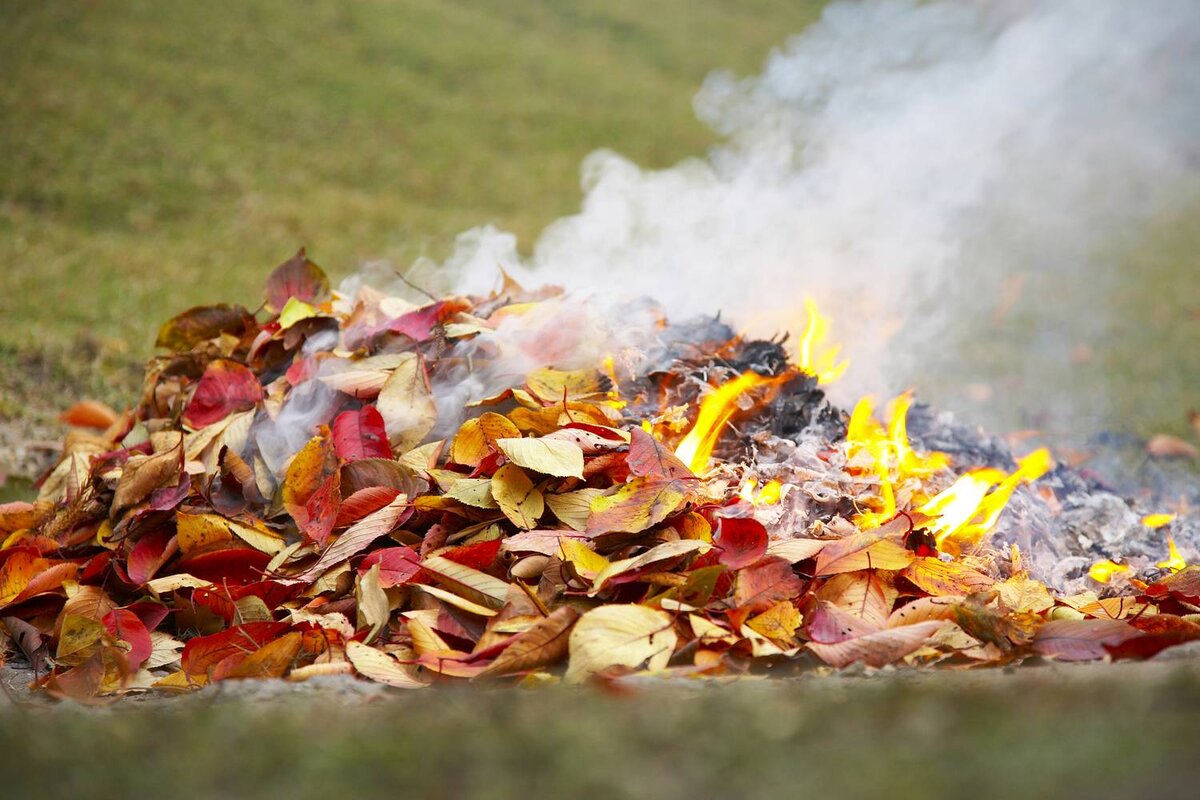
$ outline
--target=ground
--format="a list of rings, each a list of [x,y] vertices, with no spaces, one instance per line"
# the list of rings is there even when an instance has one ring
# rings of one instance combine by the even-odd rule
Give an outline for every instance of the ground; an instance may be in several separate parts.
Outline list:
[[[676,0],[566,3],[528,0],[485,5],[431,0],[232,4],[0,3],[0,421],[0,475],[29,475],[40,449],[14,460],[15,447],[56,438],[56,412],[79,395],[121,404],[133,397],[158,322],[190,304],[231,300],[255,306],[264,272],[303,245],[336,278],[372,258],[407,264],[416,254],[444,254],[457,231],[488,221],[516,231],[526,249],[541,226],[578,206],[578,162],[595,147],[611,147],[652,168],[703,152],[715,139],[692,117],[691,96],[709,69],[754,72],[769,49],[815,17],[820,2]],[[132,706],[86,713],[48,708],[0,711],[0,773],[13,796],[326,796],[332,779],[349,796],[404,791],[447,797],[573,796],[656,797],[748,796],[752,792],[907,796],[1185,796],[1196,780],[1200,684],[1193,663],[931,677],[920,681],[854,678],[687,689],[654,687],[625,696],[576,691],[458,691],[391,697],[354,685],[355,704],[284,702],[274,688],[231,690],[235,703],[210,702],[207,693],[171,708]],[[1108,392],[1114,418],[1141,436],[1163,429],[1189,436],[1186,414],[1200,381],[1197,205],[1187,205],[1106,254],[1126,276],[1096,311],[1116,320],[1107,346],[1071,368],[1047,364],[1048,391]],[[1025,357],[1018,319],[965,339],[963,361],[1001,375]],[[28,494],[27,484],[9,479],[0,499]]]

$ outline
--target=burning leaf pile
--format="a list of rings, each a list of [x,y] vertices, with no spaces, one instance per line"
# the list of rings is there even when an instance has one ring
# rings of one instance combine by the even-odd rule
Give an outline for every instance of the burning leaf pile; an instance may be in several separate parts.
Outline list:
[[[823,341],[827,324],[812,305],[797,353],[780,343],[745,340],[717,321],[675,327],[659,317],[643,343],[590,358],[568,306],[555,290],[526,291],[509,281],[490,297],[449,297],[419,305],[364,288],[341,295],[302,252],[272,272],[259,313],[226,304],[191,309],[163,325],[137,410],[121,414],[87,402],[65,415],[75,426],[34,502],[0,505],[0,610],[9,650],[24,653],[46,692],[78,699],[149,689],[184,691],[220,680],[352,674],[405,689],[454,680],[558,681],[617,680],[640,672],[682,678],[885,665],[965,667],[1050,659],[1144,658],[1200,636],[1200,572],[1176,553],[1159,567],[1139,557],[1093,563],[1071,593],[1030,576],[1018,542],[1040,514],[1061,511],[1063,487],[1079,479],[1039,450],[1011,464],[975,463],[909,441],[910,395],[896,398],[882,423],[868,398],[848,416],[826,402],[821,387],[846,367]],[[1003,546],[994,535],[1007,515],[1012,517]],[[1005,508],[1018,497],[1027,513]]]

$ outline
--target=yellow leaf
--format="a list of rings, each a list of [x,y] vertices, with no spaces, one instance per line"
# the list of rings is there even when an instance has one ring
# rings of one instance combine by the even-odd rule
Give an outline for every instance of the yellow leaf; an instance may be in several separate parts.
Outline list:
[[[583,478],[583,452],[577,444],[556,439],[517,439],[497,439],[496,444],[513,464],[546,475],[552,475],[559,478]]]
[[[654,547],[638,556],[610,563],[601,571],[595,577],[591,594],[598,592],[604,588],[608,581],[620,575],[684,557],[688,555],[707,552],[711,547],[710,543],[694,539],[682,539],[661,544]]]
[[[520,529],[529,530],[535,527],[545,508],[543,496],[535,487],[527,475],[515,464],[506,464],[497,470],[492,479],[492,494],[506,517]]]
[[[178,511],[176,515],[177,533],[177,541],[180,551],[184,558],[190,557],[192,554],[231,542],[234,537],[222,518],[214,514],[192,514]]]
[[[404,358],[397,366],[381,389],[376,402],[376,407],[383,418],[391,446],[400,454],[416,447],[432,429],[437,419],[437,408],[431,392],[421,357],[415,353],[406,353]]]
[[[400,663],[393,657],[367,645],[351,640],[346,643],[346,655],[356,671],[364,677],[390,686],[409,689],[424,688],[426,684],[420,680],[417,667]]]
[[[765,611],[747,620],[746,625],[753,630],[776,643],[786,647],[793,647],[796,643],[793,635],[801,622],[801,615],[794,605],[788,601],[778,601]]]
[[[614,666],[624,666],[632,669],[645,668],[652,671],[665,669],[678,643],[670,614],[638,605],[605,605],[591,610],[581,617],[570,634],[569,643],[569,661],[566,676],[568,682],[579,682],[598,672]]]
[[[317,316],[318,312],[313,306],[294,297],[290,297],[281,311],[278,320],[281,330],[286,330],[302,320]]]
[[[62,623],[55,659],[58,664],[76,666],[88,661],[100,645],[107,631],[101,622],[73,614],[67,614]]]
[[[431,574],[453,591],[473,601],[489,608],[499,609],[504,605],[508,592],[508,583],[480,571],[439,556],[425,558],[421,565],[423,571]]]
[[[380,583],[380,564],[375,562],[366,573],[358,578],[356,590],[358,626],[360,628],[369,626],[370,630],[366,638],[369,643],[386,625],[389,619],[390,611],[388,598]]]
[[[609,532],[640,532],[657,524],[677,510],[687,497],[687,493],[684,482],[680,480],[666,480],[655,477],[633,478],[616,490],[593,499],[587,531],[594,534]]]
[[[303,640],[303,633],[294,631],[270,642],[249,655],[228,673],[227,678],[280,678],[290,669],[300,651]]]
[[[7,605],[16,599],[26,588],[34,577],[44,570],[49,564],[47,560],[27,551],[19,551],[8,557],[0,568],[0,606]]]
[[[877,629],[885,626],[898,593],[890,581],[874,570],[863,570],[837,574],[828,580],[815,594],[816,598],[869,623]]]
[[[598,370],[561,371],[549,368],[541,368],[527,374],[526,385],[530,392],[546,404],[561,403],[565,398],[569,400],[591,396],[606,391],[608,381]]]
[[[832,575],[837,573],[869,569],[897,570],[908,566],[914,559],[914,555],[895,541],[882,538],[874,532],[852,534],[844,538],[828,544],[819,551],[814,573],[818,576]]]
[[[468,420],[460,427],[451,444],[450,453],[451,460],[455,463],[476,468],[490,452],[487,439],[482,430],[479,419],[474,418]]]
[[[1044,584],[1029,578],[1027,574],[1021,572],[1000,583],[995,584],[994,588],[999,594],[1001,601],[1010,609],[1014,611],[1038,613],[1054,607],[1055,601]]]
[[[417,585],[416,588],[440,600],[461,610],[478,616],[489,617],[495,616],[498,612],[494,609],[475,603],[460,596],[435,586],[425,585]]]
[[[559,540],[559,554],[563,561],[569,562],[580,577],[591,582],[599,574],[611,566],[610,562],[603,556],[597,553],[582,541],[563,536]]]
[[[513,422],[503,415],[493,412],[486,412],[478,418],[480,430],[488,445],[494,448],[498,440],[508,438],[517,438],[521,437],[521,432]]]
[[[584,488],[579,490],[557,494],[545,494],[544,499],[545,503],[560,521],[577,531],[584,531],[587,527],[588,518],[590,514],[592,501],[604,493],[604,489],[592,488]]]
[[[815,557],[832,541],[824,540],[798,538],[796,539],[784,539],[771,541],[768,546],[767,555],[782,558],[793,564]]]
[[[492,509],[497,508],[498,504],[492,493],[492,480],[485,478],[463,478],[459,477],[444,495],[469,506],[485,509]]]

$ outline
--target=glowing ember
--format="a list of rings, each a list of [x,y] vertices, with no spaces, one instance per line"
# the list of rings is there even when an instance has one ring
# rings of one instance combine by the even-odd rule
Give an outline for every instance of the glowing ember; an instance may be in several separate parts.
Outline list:
[[[1166,513],[1145,515],[1141,520],[1142,525],[1155,529],[1162,527],[1174,521],[1176,517],[1176,514]]]
[[[1166,569],[1172,572],[1177,572],[1187,567],[1187,562],[1178,551],[1173,536],[1168,536],[1168,547],[1169,557],[1163,561],[1157,563],[1158,567]]]
[[[1131,568],[1127,565],[1119,564],[1111,560],[1106,559],[1093,564],[1090,568],[1088,573],[1090,578],[1101,584],[1107,584],[1116,575],[1122,573],[1130,572]]]
[[[850,365],[848,360],[837,361],[841,347],[837,345],[822,347],[828,331],[829,320],[819,312],[814,301],[810,298],[805,298],[805,306],[808,317],[806,326],[801,336],[797,367],[803,372],[816,376],[820,384],[828,384],[838,379]]]
[[[696,473],[703,472],[707,467],[709,459],[724,427],[737,408],[736,402],[741,395],[753,388],[771,382],[769,378],[748,371],[720,386],[701,401],[699,413],[695,424],[676,449],[674,453]]]

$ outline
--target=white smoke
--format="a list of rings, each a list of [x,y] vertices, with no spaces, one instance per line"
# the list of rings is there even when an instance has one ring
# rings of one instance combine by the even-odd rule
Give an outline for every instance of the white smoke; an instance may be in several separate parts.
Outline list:
[[[695,100],[696,112],[724,141],[708,155],[661,171],[645,170],[611,152],[595,152],[584,161],[582,211],[548,226],[527,261],[519,257],[514,236],[486,227],[464,234],[447,266],[463,292],[489,289],[500,265],[527,284],[556,283],[578,291],[652,295],[676,317],[720,311],[745,330],[762,334],[801,327],[803,295],[812,295],[834,320],[833,336],[844,342],[854,362],[844,393],[920,382],[929,351],[952,352],[943,345],[962,323],[991,314],[1004,274],[1020,271],[1033,276],[1025,295],[1035,302],[1045,287],[1067,285],[1066,296],[1039,299],[1067,306],[1103,286],[1107,275],[1089,260],[1097,247],[1171,204],[1200,170],[1200,4],[1194,0],[1037,0],[981,3],[885,1],[832,4],[815,24],[770,55],[760,76],[741,81],[723,72],[710,76]],[[1052,316],[1031,339],[1044,345],[1055,339]],[[887,340],[898,329],[905,346]]]

